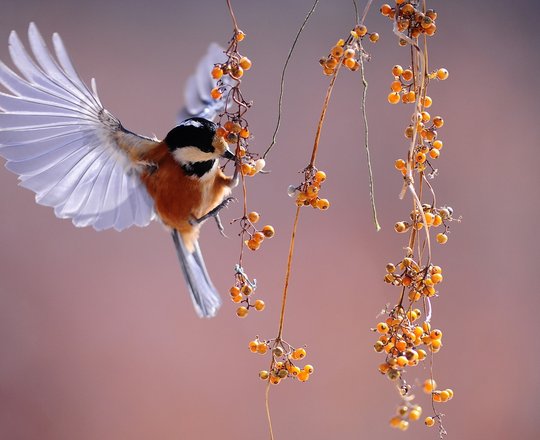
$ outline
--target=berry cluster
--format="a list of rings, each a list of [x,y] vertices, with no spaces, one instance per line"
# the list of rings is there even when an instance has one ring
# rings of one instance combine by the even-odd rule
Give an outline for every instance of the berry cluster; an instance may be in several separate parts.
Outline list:
[[[418,39],[422,35],[430,36],[436,33],[436,12],[426,8],[426,2],[418,0],[395,0],[395,8],[385,3],[381,8],[381,13],[394,21],[394,32],[399,38],[399,46],[411,46],[410,65],[404,69],[399,63],[392,67],[393,79],[387,99],[390,104],[413,104],[413,114],[403,134],[410,144],[405,159],[397,159],[393,166],[403,174],[403,187],[400,197],[403,198],[406,192],[410,193],[413,205],[409,220],[395,223],[394,228],[397,233],[408,233],[408,243],[405,248],[405,255],[398,264],[387,263],[384,279],[386,283],[400,288],[401,294],[395,306],[388,312],[386,320],[378,323],[375,330],[381,334],[374,346],[375,350],[385,355],[385,362],[379,366],[379,371],[396,382],[402,399],[402,404],[398,409],[398,414],[391,419],[390,425],[402,430],[407,430],[410,421],[420,419],[422,409],[412,403],[411,387],[404,379],[404,372],[440,350],[442,346],[442,330],[431,328],[431,302],[438,294],[437,288],[443,280],[442,269],[432,263],[431,236],[432,228],[444,228],[434,238],[441,245],[448,241],[449,222],[453,220],[453,210],[448,206],[438,205],[433,187],[429,180],[435,177],[438,171],[429,162],[439,158],[443,143],[438,137],[438,131],[445,123],[441,116],[432,117],[427,110],[433,105],[433,99],[426,92],[432,80],[446,80],[450,74],[444,67],[429,72],[426,38]],[[434,386],[427,391],[435,402],[447,401],[453,394],[451,390],[438,391]],[[425,418],[425,425],[431,426],[438,422],[441,436],[446,433],[441,422],[441,416],[434,408],[435,416]],[[427,192],[431,197],[430,203],[423,202]],[[429,383],[434,383],[432,376]]]
[[[396,0],[396,7],[394,8],[387,4],[383,4],[380,9],[381,14],[395,21],[397,27],[400,32],[407,32],[411,38],[417,38],[421,35],[433,36],[437,29],[435,22],[437,14],[433,9],[429,9],[424,12],[419,9],[419,1]],[[402,46],[406,46],[407,42],[402,39],[398,42]]]
[[[395,223],[394,230],[399,233],[404,233],[409,232],[412,228],[418,231],[424,227],[424,217],[427,228],[443,226],[445,232],[441,232],[436,235],[436,239],[439,244],[444,244],[448,241],[448,237],[447,233],[449,229],[449,222],[453,221],[453,209],[449,206],[437,208],[433,207],[429,204],[422,204],[422,213],[416,210],[412,211],[410,215],[410,221],[400,221]],[[400,158],[395,164],[396,168],[404,166]]]
[[[243,318],[247,316],[251,308],[253,308],[257,311],[263,311],[265,307],[265,302],[259,299],[253,301],[253,295],[257,288],[257,283],[255,279],[251,281],[239,264],[235,268],[236,273],[235,278],[235,284],[230,289],[231,300],[235,303],[243,305],[238,307],[236,313],[238,317]]]
[[[411,257],[405,257],[397,266],[389,262],[386,267],[386,274],[383,280],[387,283],[396,286],[401,286],[409,290],[408,298],[412,302],[419,301],[423,296],[432,297],[437,293],[435,286],[443,281],[442,270],[440,266],[431,265],[427,267],[420,267],[418,263]],[[415,319],[419,316],[418,313],[410,313]]]
[[[252,65],[250,59],[239,54],[237,50],[237,43],[245,39],[245,35],[241,30],[236,30],[230,45],[229,51],[227,51],[228,59],[226,62],[215,65],[211,72],[212,78],[218,80],[216,87],[211,92],[211,96],[216,100],[221,99],[224,94],[227,90],[228,86],[223,80],[223,76],[228,76],[237,82],[243,77],[245,71],[249,70]],[[232,47],[234,50],[230,50]]]
[[[330,76],[335,74],[339,66],[343,65],[351,71],[357,71],[360,67],[360,57],[367,57],[361,46],[361,41],[367,34],[370,41],[375,44],[379,39],[379,33],[368,33],[367,27],[363,25],[357,25],[350,33],[346,40],[340,39],[331,50],[329,55],[320,59],[319,62],[323,69],[323,74]]]
[[[268,380],[271,384],[278,385],[283,379],[290,378],[295,378],[302,382],[306,382],[314,370],[312,365],[306,364],[301,368],[295,365],[293,361],[303,360],[307,353],[305,348],[294,348],[282,340],[277,340],[261,341],[258,337],[254,340],[250,341],[249,348],[252,353],[265,354],[271,350],[272,359],[270,371],[262,370],[258,373],[261,380]]]
[[[415,421],[419,420],[422,414],[422,408],[418,405],[414,405],[407,401],[405,401],[404,404],[400,405],[397,410],[395,416],[390,419],[390,427],[396,428],[400,430],[405,431],[409,428],[410,421]]]
[[[288,193],[290,197],[295,197],[296,204],[298,207],[305,206],[311,206],[314,208],[322,210],[327,210],[331,203],[325,198],[319,198],[319,194],[321,185],[326,179],[326,173],[323,171],[319,171],[312,167],[308,167],[304,172],[304,182],[298,186],[290,185],[288,189]]]

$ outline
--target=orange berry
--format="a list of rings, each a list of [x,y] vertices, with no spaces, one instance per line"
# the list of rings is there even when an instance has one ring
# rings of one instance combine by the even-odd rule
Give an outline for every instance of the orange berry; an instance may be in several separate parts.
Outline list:
[[[309,374],[312,374],[314,370],[314,367],[312,365],[308,364],[304,366],[303,371],[305,371]]]
[[[247,284],[242,286],[241,290],[240,290],[243,295],[248,296],[253,292],[253,288],[249,285]]]
[[[258,243],[262,243],[264,241],[265,237],[265,235],[261,232],[257,232],[252,235],[252,239]]]
[[[251,352],[256,353],[258,348],[259,343],[255,340],[249,342],[248,346]]]
[[[305,357],[306,355],[307,354],[305,349],[303,348],[298,348],[293,351],[293,355],[295,356],[295,359],[301,359]]]
[[[408,69],[404,70],[403,71],[401,75],[402,77],[405,81],[409,81],[412,80],[413,76],[413,74],[412,70]]]
[[[244,74],[244,70],[242,67],[238,66],[234,67],[233,67],[230,73],[230,75],[232,78],[237,80],[237,79],[241,78]]]
[[[442,331],[438,329],[435,329],[430,332],[430,337],[435,340],[441,339],[442,337]]]
[[[254,304],[255,309],[258,311],[263,311],[265,307],[265,305],[264,301],[260,300],[256,300]]]
[[[326,173],[323,171],[317,171],[313,177],[314,181],[319,182],[321,183],[325,181],[327,177],[326,178]]]
[[[400,100],[400,96],[399,93],[395,92],[391,92],[388,96],[387,98],[389,103],[393,104],[397,104]]]
[[[397,363],[400,367],[404,367],[405,366],[408,364],[408,361],[406,357],[404,356],[399,356],[397,359]]]
[[[444,125],[444,121],[442,117],[441,116],[437,116],[433,118],[433,123],[435,127],[439,128],[443,126]]]
[[[257,353],[263,355],[268,351],[268,346],[264,343],[260,344],[259,344],[257,349]]]
[[[215,100],[217,100],[221,98],[222,94],[219,89],[220,88],[215,88],[211,90],[211,97]]]
[[[235,34],[234,38],[239,42],[245,39],[245,33],[243,31],[239,30],[235,33]]]
[[[424,163],[426,160],[426,156],[425,154],[420,152],[421,153],[417,153],[415,157],[417,162],[420,163]]]
[[[249,175],[252,171],[253,167],[250,165],[246,163],[243,163],[241,166],[241,171],[243,175]]]
[[[245,139],[249,138],[250,134],[250,133],[249,129],[243,127],[239,134],[240,137],[244,139]]]
[[[265,235],[266,238],[272,238],[275,234],[274,228],[270,225],[265,225],[262,230],[261,232]]]
[[[436,159],[440,156],[440,153],[438,149],[436,149],[434,148],[430,150],[429,154],[431,158]]]
[[[448,70],[443,68],[439,68],[437,72],[437,78],[440,80],[445,80],[448,78],[449,74]]]
[[[377,42],[379,39],[380,38],[378,33],[373,33],[369,36],[369,40],[373,43]]]
[[[406,347],[407,349],[407,345],[406,341],[402,340],[400,340],[396,342],[396,348],[401,352],[405,351]]]
[[[380,9],[381,14],[385,16],[388,16],[391,10],[392,9],[390,5],[387,4],[383,4]]]
[[[434,273],[436,274],[432,274],[431,279],[435,284],[442,282],[443,278],[443,276],[439,273]]]
[[[356,26],[354,30],[358,36],[362,37],[367,34],[367,27],[363,25],[359,25],[361,26]]]
[[[424,122],[428,122],[431,118],[430,114],[428,112],[424,111],[421,112],[422,118],[422,119]]]
[[[344,51],[343,47],[337,45],[333,47],[331,51],[331,56],[335,58],[340,58],[343,56],[344,52]]]
[[[212,78],[218,80],[223,76],[223,71],[219,66],[215,66],[212,70],[211,73]]]
[[[251,239],[246,241],[247,246],[250,250],[255,251],[259,249],[261,245],[260,243],[253,239]]]
[[[441,390],[439,394],[441,402],[445,402],[449,400],[449,393],[445,390],[442,391]]]
[[[251,223],[255,223],[260,219],[260,215],[257,212],[253,211],[254,212],[250,212],[247,217],[248,217],[248,219]]]
[[[447,235],[443,233],[439,233],[438,235],[437,233],[436,239],[439,244],[444,244],[448,241],[448,237]]]
[[[423,391],[427,394],[431,394],[433,391],[437,386],[435,380],[431,379],[426,379],[423,384]]]
[[[389,329],[389,328],[388,324],[384,323],[385,322],[381,322],[377,324],[377,331],[382,334],[387,333]]]
[[[414,91],[411,91],[406,94],[407,98],[407,102],[410,103],[414,103],[416,99],[416,95]]]
[[[231,297],[231,300],[236,303],[240,303],[242,300],[242,295],[236,295],[238,296]]]
[[[248,314],[248,310],[246,307],[242,306],[237,309],[236,313],[238,317],[243,318],[247,316]]]
[[[281,380],[282,379],[277,376],[272,376],[271,374],[270,379],[270,383],[274,384],[275,385],[279,384]]]
[[[326,210],[329,208],[330,204],[328,200],[326,199],[318,199],[316,202],[316,207],[321,210]]]
[[[309,374],[307,371],[303,370],[301,370],[296,377],[298,377],[296,378],[302,382],[306,382],[309,378]]]
[[[399,159],[395,161],[394,165],[396,169],[400,170],[406,168],[406,163],[403,159]]]
[[[252,64],[251,60],[250,59],[246,57],[242,57],[239,62],[240,67],[245,70],[249,70],[251,68]]]
[[[344,53],[345,58],[352,58],[354,57],[356,53],[354,49],[350,48],[349,48],[345,50]]]
[[[343,64],[348,68],[352,70],[354,68],[355,68],[357,61],[352,58],[346,58],[343,60]]]
[[[417,409],[414,409],[409,412],[409,419],[414,421],[419,420],[419,419],[421,415],[421,411],[415,410]]]
[[[394,92],[398,92],[401,91],[402,87],[401,81],[397,80],[391,83],[391,88]]]
[[[392,69],[392,73],[395,77],[399,77],[404,71],[404,70],[401,65],[394,65]]]
[[[426,417],[424,421],[425,425],[429,427],[430,427],[434,426],[435,422],[434,418],[432,417]]]
[[[269,372],[265,370],[261,370],[259,373],[259,378],[263,380],[267,380],[269,377]]]
[[[429,96],[427,96],[421,100],[422,104],[425,108],[427,108],[431,107],[433,101],[432,100]]]
[[[438,150],[440,150],[443,146],[443,142],[439,140],[435,140],[434,142],[433,140],[432,146]]]
[[[232,288],[231,286],[230,293],[232,297],[234,297],[240,295],[240,289],[238,287],[234,286]]]

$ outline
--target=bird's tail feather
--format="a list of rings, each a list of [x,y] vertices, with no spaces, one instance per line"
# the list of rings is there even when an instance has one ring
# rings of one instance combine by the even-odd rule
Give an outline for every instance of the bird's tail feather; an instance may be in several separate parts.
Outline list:
[[[221,304],[221,299],[208,274],[198,243],[195,241],[194,252],[189,252],[184,243],[177,230],[172,230],[172,236],[177,253],[187,285],[191,295],[195,310],[200,317],[211,318],[215,315]]]

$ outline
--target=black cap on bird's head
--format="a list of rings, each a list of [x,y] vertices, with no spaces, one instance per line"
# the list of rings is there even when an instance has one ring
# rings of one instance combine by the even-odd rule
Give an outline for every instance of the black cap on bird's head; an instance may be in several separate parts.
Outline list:
[[[218,159],[220,157],[224,157],[228,159],[233,159],[234,155],[229,151],[227,143],[223,139],[216,136],[217,125],[213,121],[198,117],[194,117],[185,120],[169,132],[164,140],[170,151],[181,164],[186,163],[194,163]]]

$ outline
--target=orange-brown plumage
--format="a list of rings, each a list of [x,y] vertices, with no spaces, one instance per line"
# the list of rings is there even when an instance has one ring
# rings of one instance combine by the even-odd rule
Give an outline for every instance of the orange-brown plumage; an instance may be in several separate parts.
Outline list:
[[[158,146],[145,153],[141,159],[153,166],[141,174],[141,178],[155,204],[155,210],[165,225],[177,230],[181,235],[187,248],[192,252],[194,241],[198,239],[199,226],[190,224],[190,220],[199,219],[220,204],[225,197],[229,195],[231,178],[226,176],[217,165],[202,178],[195,176],[188,176],[170,152],[166,144],[162,141]]]

